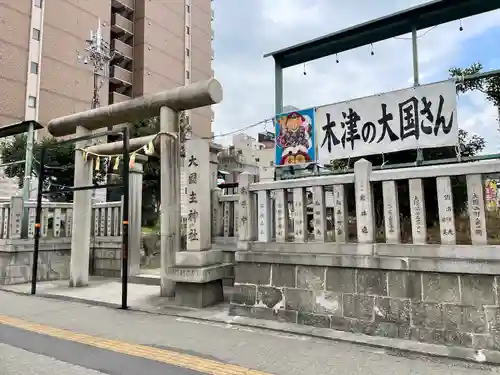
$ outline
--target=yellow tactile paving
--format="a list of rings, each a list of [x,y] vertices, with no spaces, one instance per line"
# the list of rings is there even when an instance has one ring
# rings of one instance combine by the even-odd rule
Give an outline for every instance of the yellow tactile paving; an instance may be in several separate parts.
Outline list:
[[[211,360],[177,352],[114,340],[96,337],[89,335],[30,322],[17,318],[0,315],[0,323],[17,328],[61,339],[79,343],[106,350],[156,361],[212,375],[271,375],[271,374]]]

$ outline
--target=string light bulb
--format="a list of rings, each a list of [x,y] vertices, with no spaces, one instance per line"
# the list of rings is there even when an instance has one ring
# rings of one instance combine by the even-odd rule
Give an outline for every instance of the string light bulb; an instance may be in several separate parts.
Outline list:
[[[374,52],[373,45],[371,42],[371,53],[370,51],[371,56],[374,56]]]
[[[304,76],[307,75],[306,69],[306,65],[304,62],[303,67],[303,74]]]
[[[459,25],[460,23],[459,30],[459,31],[463,31],[464,29],[462,25],[462,20],[459,20]]]
[[[339,63],[338,54],[336,54],[336,63],[338,64]]]

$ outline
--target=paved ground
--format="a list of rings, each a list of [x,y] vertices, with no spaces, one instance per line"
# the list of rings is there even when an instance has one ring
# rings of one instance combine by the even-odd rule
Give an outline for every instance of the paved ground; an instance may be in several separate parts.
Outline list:
[[[268,374],[285,375],[302,374],[311,375],[342,374],[383,375],[428,374],[485,375],[499,372],[497,368],[419,357],[407,357],[395,356],[379,349],[331,341],[222,324],[211,323],[162,315],[148,314],[12,294],[0,291],[0,375],[49,374],[60,373],[69,374],[96,375],[100,373],[121,375],[164,374],[184,375],[205,373],[218,375],[229,374]],[[252,373],[246,369],[261,370]]]

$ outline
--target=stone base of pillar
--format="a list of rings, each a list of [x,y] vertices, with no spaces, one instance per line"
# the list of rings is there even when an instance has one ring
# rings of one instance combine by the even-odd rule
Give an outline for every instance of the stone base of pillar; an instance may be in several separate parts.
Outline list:
[[[206,307],[224,301],[223,288],[223,280],[231,277],[233,273],[233,263],[223,263],[224,259],[224,255],[222,251],[218,250],[210,250],[206,251],[185,251],[176,253],[176,265],[170,279],[175,282],[175,303],[181,306],[201,308]]]
[[[175,301],[177,305],[195,308],[204,308],[224,301],[223,284],[222,279],[215,280],[205,283],[191,283],[177,282],[175,288]]]

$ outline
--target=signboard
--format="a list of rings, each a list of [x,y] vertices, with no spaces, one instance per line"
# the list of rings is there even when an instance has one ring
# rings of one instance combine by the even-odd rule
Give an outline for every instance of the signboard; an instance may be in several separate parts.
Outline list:
[[[276,137],[275,152],[276,156],[275,161],[276,166],[308,164],[316,161],[315,144],[315,123],[314,125],[315,111],[313,107],[309,109],[299,110],[288,113],[277,115],[275,121],[275,131]]]
[[[332,160],[375,154],[379,154],[411,149],[440,147],[458,145],[458,130],[456,104],[456,92],[454,80],[440,82],[353,100],[319,107],[316,110],[316,134],[318,138],[318,158],[320,162],[328,163]]]

